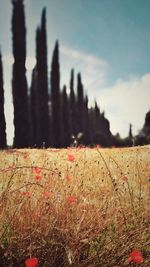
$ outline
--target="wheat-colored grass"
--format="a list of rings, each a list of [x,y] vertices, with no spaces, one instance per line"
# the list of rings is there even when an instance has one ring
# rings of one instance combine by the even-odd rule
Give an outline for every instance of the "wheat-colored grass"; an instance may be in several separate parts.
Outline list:
[[[67,267],[71,266],[76,267],[113,267],[136,266],[135,263],[128,263],[128,258],[131,251],[136,248],[140,250],[143,256],[144,260],[141,266],[146,267],[150,267],[150,229],[149,225],[150,187],[150,146],[129,148],[114,149],[88,148],[48,149],[40,150],[36,149],[8,150],[0,152],[0,257],[1,267],[24,266],[24,262],[27,257],[38,257],[41,267]]]

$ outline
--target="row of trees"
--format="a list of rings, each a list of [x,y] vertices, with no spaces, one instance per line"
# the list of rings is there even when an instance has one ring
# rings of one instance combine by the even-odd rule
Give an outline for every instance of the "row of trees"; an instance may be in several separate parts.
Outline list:
[[[60,85],[59,48],[59,43],[56,41],[52,57],[50,79],[50,91],[48,87],[47,49],[46,18],[46,10],[43,9],[40,26],[36,30],[36,65],[33,70],[32,75],[32,81],[29,89],[27,85],[25,62],[26,60],[26,33],[24,7],[23,0],[12,0],[13,11],[12,16],[12,32],[13,54],[14,59],[12,79],[12,90],[14,110],[14,124],[15,130],[13,147],[17,148],[32,147],[55,147],[57,148],[69,146],[72,141],[71,136],[78,136],[81,142],[86,145],[99,144],[103,146],[120,145],[130,145],[132,137],[131,126],[129,136],[126,143],[121,143],[117,136],[111,136],[109,121],[105,117],[104,113],[101,112],[96,102],[94,107],[88,108],[88,96],[84,94],[84,89],[81,74],[77,73],[77,89],[74,88],[74,70],[71,69],[69,94],[67,94],[67,89],[65,84],[61,90]],[[4,99],[3,76],[1,53],[0,56],[0,119],[1,123],[0,132],[0,148],[6,148],[6,126],[4,112]]]
[[[12,90],[14,110],[14,128],[15,126],[14,142],[13,146],[17,148],[29,147],[33,146],[40,147],[44,145],[47,147],[65,147],[70,145],[71,141],[71,136],[76,136],[79,132],[83,133],[80,137],[82,136],[82,141],[87,145],[100,142],[99,138],[102,138],[106,145],[110,143],[111,134],[109,128],[109,123],[104,114],[100,112],[96,102],[94,108],[88,109],[88,97],[84,95],[84,91],[81,74],[77,73],[77,88],[76,93],[74,87],[74,69],[71,70],[70,85],[70,92],[68,95],[65,84],[61,91],[60,84],[59,49],[59,43],[56,41],[52,58],[50,78],[50,92],[48,86],[47,49],[46,20],[46,10],[43,9],[40,26],[37,28],[36,35],[36,65],[33,70],[31,87],[28,89],[26,77],[26,70],[25,66],[26,56],[26,37],[25,18],[23,0],[12,0],[13,11],[12,18],[12,32],[13,54],[14,59],[12,81]],[[6,147],[6,135],[4,111],[3,105],[4,103],[4,98],[3,81],[1,81],[2,103],[0,112],[3,117],[3,129],[1,126],[1,137],[2,147]],[[1,79],[2,77],[2,69],[1,71]],[[1,70],[2,68],[2,61],[1,63]]]

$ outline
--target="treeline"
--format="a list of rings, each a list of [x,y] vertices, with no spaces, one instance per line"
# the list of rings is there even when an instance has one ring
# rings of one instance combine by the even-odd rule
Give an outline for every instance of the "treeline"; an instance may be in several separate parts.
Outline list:
[[[38,147],[57,147],[55,148],[67,147],[72,144],[77,145],[79,142],[85,145],[90,145],[100,144],[101,146],[108,147],[113,145],[118,146],[123,146],[132,145],[132,131],[130,126],[129,136],[126,140],[119,139],[120,137],[111,134],[109,121],[105,118],[105,114],[100,109],[96,102],[94,107],[88,108],[88,96],[84,94],[84,88],[81,73],[74,77],[74,70],[70,70],[70,85],[68,89],[65,85],[60,89],[60,76],[59,53],[59,42],[56,41],[52,57],[51,66],[50,81],[48,81],[47,45],[46,20],[46,10],[44,7],[41,17],[41,21],[36,31],[36,64],[32,72],[32,78],[31,87],[27,85],[25,62],[26,60],[26,33],[24,7],[23,0],[12,0],[12,34],[13,54],[14,60],[12,78],[12,89],[14,112],[14,139],[13,148]],[[0,120],[1,124],[0,129],[0,148],[6,148],[6,126],[4,112],[4,99],[3,76],[1,53],[0,54]],[[76,88],[74,86],[74,79],[77,79]]]
[[[145,145],[150,144],[150,110],[146,113],[145,120],[144,124],[142,128],[139,132],[137,136],[134,137],[135,141],[135,145]]]

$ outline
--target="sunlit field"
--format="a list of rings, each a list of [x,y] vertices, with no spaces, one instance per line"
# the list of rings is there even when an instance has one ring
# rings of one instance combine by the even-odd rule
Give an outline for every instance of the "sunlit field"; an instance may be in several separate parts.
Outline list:
[[[91,148],[43,149],[6,150],[0,152],[0,267],[6,266],[7,267],[34,267],[38,266],[43,267],[67,267],[71,266],[76,267],[112,267],[137,266],[150,267],[150,159],[150,146],[143,147],[102,149],[101,147]]]

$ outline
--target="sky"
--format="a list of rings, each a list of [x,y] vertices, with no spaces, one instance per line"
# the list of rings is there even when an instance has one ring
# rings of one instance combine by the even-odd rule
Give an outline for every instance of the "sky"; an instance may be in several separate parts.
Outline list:
[[[127,136],[129,131],[129,123],[133,124],[133,134],[136,135],[143,126],[146,112],[150,109],[150,21],[150,0],[144,0],[66,0],[24,0],[27,34],[26,38],[27,50],[27,56],[26,63],[28,84],[30,87],[31,77],[31,71],[35,64],[35,35],[37,26],[40,24],[42,8],[46,6],[47,12],[47,40],[49,77],[52,55],[56,40],[59,39],[60,52],[61,89],[65,83],[69,87],[70,71],[73,67],[76,73],[81,72],[84,88],[84,92],[89,96],[89,107],[94,104],[95,99],[98,103],[101,111],[105,111],[105,116],[110,122],[110,129],[113,134],[120,133],[121,137]],[[11,89],[13,59],[12,54],[12,36],[11,29],[12,7],[11,0],[0,0],[0,46],[2,54],[4,78],[5,102],[5,112],[7,127],[7,141],[9,145],[13,143],[13,133],[14,132],[13,121],[12,88]]]

